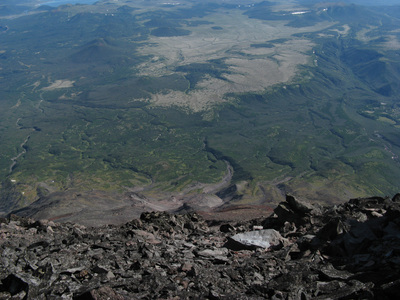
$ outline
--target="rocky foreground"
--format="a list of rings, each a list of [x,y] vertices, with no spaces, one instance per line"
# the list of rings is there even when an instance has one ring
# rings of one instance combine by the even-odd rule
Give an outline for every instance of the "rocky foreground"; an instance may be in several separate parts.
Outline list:
[[[15,216],[0,220],[0,254],[0,299],[267,299],[395,299],[400,293],[400,193],[392,199],[377,197],[351,200],[347,203],[332,207],[321,207],[305,203],[290,196],[276,208],[269,218],[234,224],[206,221],[195,214],[175,215],[160,212],[142,213],[140,220],[134,220],[121,226],[109,226],[98,228],[89,228],[75,224],[61,224],[48,221],[36,221]]]

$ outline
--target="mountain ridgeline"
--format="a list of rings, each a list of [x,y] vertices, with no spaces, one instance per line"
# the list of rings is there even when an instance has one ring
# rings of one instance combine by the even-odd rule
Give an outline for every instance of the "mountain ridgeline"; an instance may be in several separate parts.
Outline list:
[[[0,296],[4,299],[48,299],[53,298],[76,299],[157,299],[161,298],[236,299],[286,299],[290,298],[309,299],[394,299],[400,293],[399,274],[399,248],[400,194],[391,198],[372,197],[354,199],[333,207],[316,205],[289,195],[274,210],[270,216],[240,222],[210,221],[195,213],[174,215],[163,212],[146,212],[136,219],[117,226],[110,225],[93,228],[74,223],[59,223],[47,220],[36,221],[12,215],[5,219],[0,219],[1,234],[8,237],[0,240]]]

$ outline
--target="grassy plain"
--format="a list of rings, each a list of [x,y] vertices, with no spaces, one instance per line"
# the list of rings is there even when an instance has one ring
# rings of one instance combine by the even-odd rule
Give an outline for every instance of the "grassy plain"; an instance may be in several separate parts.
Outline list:
[[[150,102],[158,106],[169,106],[174,105],[188,108],[192,111],[202,111],[210,109],[216,104],[220,104],[229,100],[223,96],[228,93],[261,92],[268,87],[275,84],[289,81],[296,73],[298,65],[309,63],[313,42],[308,39],[294,38],[293,35],[308,32],[320,31],[334,24],[330,22],[322,22],[310,27],[295,29],[285,26],[287,22],[281,21],[264,22],[256,19],[250,19],[239,10],[231,9],[221,9],[207,16],[207,24],[189,27],[192,33],[188,36],[180,36],[161,38],[152,36],[139,50],[142,54],[146,54],[154,58],[138,66],[139,74],[143,76],[163,76],[181,71],[183,76],[190,76],[182,66],[188,66],[198,64],[207,64],[208,68],[202,78],[189,86],[186,91],[175,91],[159,93],[151,96]],[[253,44],[276,40],[276,43],[270,43],[271,47],[252,47]],[[216,75],[211,72],[218,68],[221,61],[227,66]],[[209,23],[220,25],[220,30],[210,30]],[[201,71],[194,68],[189,71],[200,73]]]

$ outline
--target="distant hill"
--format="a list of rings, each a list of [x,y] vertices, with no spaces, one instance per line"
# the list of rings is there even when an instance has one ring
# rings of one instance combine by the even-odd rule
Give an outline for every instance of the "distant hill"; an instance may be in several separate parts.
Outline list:
[[[384,96],[392,96],[400,92],[400,66],[399,62],[386,60],[381,59],[385,56],[377,51],[371,49],[349,48],[343,52],[342,58],[351,68],[358,77],[369,85],[378,93]]]
[[[76,52],[69,57],[69,60],[75,63],[81,64],[88,63],[96,63],[119,64],[123,63],[129,59],[119,47],[119,44],[109,39],[97,38],[88,43],[84,45]]]
[[[31,9],[32,8],[27,6],[13,5],[0,5],[0,16],[6,16],[16,14],[20,14]]]

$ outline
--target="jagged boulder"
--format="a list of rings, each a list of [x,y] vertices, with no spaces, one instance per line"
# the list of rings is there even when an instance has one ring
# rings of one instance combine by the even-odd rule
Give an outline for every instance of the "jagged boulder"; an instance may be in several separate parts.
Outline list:
[[[302,200],[298,199],[293,196],[288,194],[286,197],[285,201],[280,203],[274,210],[273,215],[266,219],[263,224],[264,228],[273,228],[279,231],[285,231],[285,226],[287,231],[288,224],[293,227],[300,229],[301,227],[305,231],[307,231],[315,220],[321,218],[325,210],[318,205],[312,204]]]

